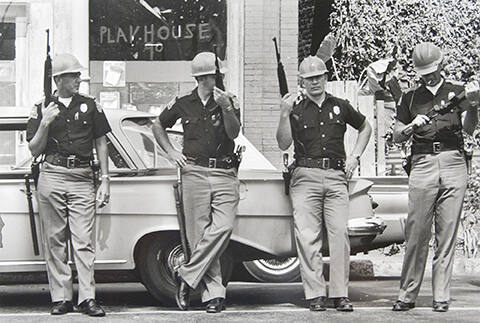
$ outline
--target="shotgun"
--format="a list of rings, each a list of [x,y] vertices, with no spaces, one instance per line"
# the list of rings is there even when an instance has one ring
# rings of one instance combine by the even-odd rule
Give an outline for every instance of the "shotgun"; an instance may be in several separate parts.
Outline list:
[[[179,166],[177,169],[177,180],[173,186],[174,190],[174,194],[176,206],[177,216],[179,226],[181,245],[184,255],[184,259],[185,263],[188,263],[190,259],[190,252],[187,237],[185,223],[185,217],[183,205],[182,184],[181,168]]]
[[[24,179],[25,179],[25,185],[27,201],[29,214],[30,226],[32,238],[34,254],[37,256],[39,255],[39,249],[36,225],[33,207],[32,194],[30,182],[30,180],[32,177],[31,175],[27,174]]]
[[[215,75],[215,86],[220,89],[220,90],[225,91],[225,87],[223,81],[223,77],[220,70],[219,62],[217,54],[217,50],[216,45],[213,45],[213,49],[215,56],[215,68],[216,66]]]
[[[44,84],[43,82],[44,93],[45,99],[44,106],[47,107],[49,103],[53,101],[52,94],[52,60],[50,55],[49,34],[49,29],[46,30],[47,34],[46,59],[45,58],[44,66]]]
[[[272,41],[273,40],[275,48],[277,63],[277,74],[280,92],[281,96],[285,96],[288,92],[288,86],[286,78],[286,76],[283,64],[281,61],[281,58],[278,47],[276,37],[273,37]]]

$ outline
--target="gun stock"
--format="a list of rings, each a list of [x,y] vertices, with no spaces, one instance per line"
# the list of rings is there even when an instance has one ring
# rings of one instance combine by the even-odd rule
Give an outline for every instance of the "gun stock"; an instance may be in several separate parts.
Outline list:
[[[281,58],[277,43],[276,37],[273,37],[272,41],[273,40],[275,48],[277,63],[277,76],[279,84],[279,88],[281,96],[285,96],[288,92],[288,86],[286,78],[286,76],[283,64],[281,61]]]
[[[26,175],[25,178],[25,188],[27,200],[29,215],[30,226],[33,246],[34,253],[37,257],[39,254],[39,247],[37,234],[36,225],[33,207],[32,194],[30,182],[30,175]]]
[[[184,256],[185,263],[188,263],[190,259],[190,252],[187,238],[185,222],[185,216],[183,206],[182,186],[181,173],[181,169],[177,167],[177,182],[173,185],[174,191],[175,202],[176,204],[177,218],[179,226],[181,244]]]

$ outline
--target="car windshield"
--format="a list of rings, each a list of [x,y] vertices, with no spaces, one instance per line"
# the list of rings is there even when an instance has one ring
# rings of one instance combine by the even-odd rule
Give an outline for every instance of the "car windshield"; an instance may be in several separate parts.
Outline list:
[[[31,156],[26,139],[26,131],[22,130],[6,130],[4,131],[0,131],[0,169],[4,170],[8,170],[26,168],[30,167]]]
[[[166,152],[157,144],[152,132],[153,120],[149,118],[137,118],[135,119],[127,119],[122,122],[122,128],[138,154],[147,168],[163,168],[167,167],[170,168],[175,166],[168,160]],[[169,132],[169,138],[175,148],[181,150],[183,142],[183,137],[181,133],[177,132]]]

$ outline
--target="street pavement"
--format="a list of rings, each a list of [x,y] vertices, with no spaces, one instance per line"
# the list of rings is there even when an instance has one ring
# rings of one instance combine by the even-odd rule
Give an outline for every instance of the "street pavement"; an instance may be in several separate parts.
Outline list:
[[[450,311],[446,313],[436,313],[431,311],[431,281],[428,277],[423,285],[416,308],[408,312],[397,313],[391,311],[391,306],[396,297],[398,289],[398,277],[389,277],[366,280],[352,281],[350,285],[350,297],[356,309],[353,313],[341,313],[330,307],[326,312],[310,312],[307,308],[308,304],[304,298],[301,283],[275,284],[249,283],[230,283],[227,294],[227,310],[219,314],[207,314],[198,303],[194,309],[184,312],[179,311],[175,308],[162,306],[152,298],[140,283],[97,284],[97,298],[107,311],[106,318],[91,318],[79,313],[72,313],[58,317],[49,316],[50,299],[47,285],[14,285],[0,286],[0,322],[90,322],[94,320],[105,322],[130,322],[134,320],[142,322],[290,322],[430,322],[478,322],[480,315],[480,276],[456,276],[452,282],[452,303]]]

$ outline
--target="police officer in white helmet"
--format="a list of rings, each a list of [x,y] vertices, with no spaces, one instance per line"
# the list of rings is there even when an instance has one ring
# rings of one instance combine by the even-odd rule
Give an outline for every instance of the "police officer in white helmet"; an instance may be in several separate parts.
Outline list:
[[[283,97],[280,107],[280,119],[277,131],[277,141],[280,149],[287,150],[293,142],[295,151],[295,168],[293,172],[290,187],[290,194],[294,212],[295,238],[306,300],[310,301],[310,311],[326,311],[327,288],[323,273],[322,250],[322,225],[325,224],[328,238],[330,265],[329,297],[333,299],[335,308],[339,311],[352,312],[353,307],[348,297],[349,265],[350,247],[347,226],[349,210],[348,181],[359,164],[359,159],[370,138],[371,128],[365,117],[355,109],[345,100],[333,96],[325,91],[328,70],[323,61],[315,56],[309,56],[302,61],[299,68],[299,74],[302,84],[306,91],[306,97],[296,103],[296,95],[288,94]],[[357,140],[350,154],[346,155],[344,145],[344,136],[347,124],[358,130]]]
[[[44,247],[50,291],[53,304],[51,310],[51,315],[60,315],[73,311],[73,274],[67,258],[67,241],[70,236],[76,269],[78,274],[78,310],[90,316],[104,316],[106,312],[96,303],[95,296],[94,265],[95,255],[95,204],[97,199],[101,208],[109,202],[108,153],[106,135],[111,129],[101,108],[93,98],[79,93],[81,71],[85,69],[72,54],[60,54],[53,57],[52,74],[57,87],[52,102],[45,106],[45,99],[34,106],[27,125],[27,138],[31,152],[34,157],[45,155],[38,182],[38,193],[39,215],[42,222]],[[101,184],[95,193],[92,165],[94,146],[97,152],[100,164]]]
[[[235,97],[215,86],[216,67],[215,62],[215,54],[211,52],[201,52],[195,56],[192,62],[192,75],[196,80],[198,85],[190,94],[180,98],[172,105],[167,107],[161,114],[153,129],[154,135],[158,142],[177,166],[182,168],[183,198],[187,237],[191,250],[190,262],[181,265],[178,269],[179,288],[176,297],[178,307],[183,310],[189,309],[189,290],[199,288],[203,302],[208,302],[205,310],[209,313],[217,313],[226,308],[224,304],[226,290],[223,284],[219,259],[229,243],[239,199],[239,182],[237,175],[239,161],[234,153],[234,139],[238,136],[240,129],[240,115],[238,103]],[[174,125],[181,118],[184,132],[184,146],[182,152],[175,150],[164,130]],[[220,72],[224,73],[225,69],[221,67]]]
[[[415,46],[412,56],[415,71],[421,78],[421,85],[404,94],[398,106],[394,134],[394,142],[403,142],[412,137],[412,161],[409,179],[409,211],[405,229],[406,237],[406,248],[403,264],[398,301],[393,305],[393,311],[406,311],[414,308],[423,278],[429,249],[432,227],[434,222],[436,246],[434,250],[432,283],[433,287],[433,310],[439,312],[448,312],[450,298],[450,287],[456,238],[467,181],[467,169],[464,156],[462,131],[472,134],[478,122],[478,114],[477,110],[480,98],[478,82],[468,83],[465,88],[466,100],[459,104],[455,109],[431,119],[427,116],[428,112],[435,108],[439,109],[452,98],[458,96],[464,90],[464,86],[456,85],[444,79],[441,75],[443,55],[439,47],[430,42],[423,42]]]

